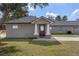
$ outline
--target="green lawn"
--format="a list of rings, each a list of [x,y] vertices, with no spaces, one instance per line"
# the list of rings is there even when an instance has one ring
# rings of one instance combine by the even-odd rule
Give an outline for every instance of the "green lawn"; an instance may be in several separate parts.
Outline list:
[[[79,37],[79,34],[53,34],[50,36],[57,37]]]
[[[5,39],[5,41],[4,39],[0,45],[0,55],[12,55],[16,56],[14,55],[21,56],[38,56],[36,55],[41,56],[64,56],[62,55],[69,56],[69,55],[72,56],[70,55],[76,56],[74,55],[79,55],[79,42],[78,41],[76,42],[77,41],[73,42],[60,42],[56,41],[58,42],[54,42],[40,41],[34,41],[30,39],[29,40],[27,39]]]

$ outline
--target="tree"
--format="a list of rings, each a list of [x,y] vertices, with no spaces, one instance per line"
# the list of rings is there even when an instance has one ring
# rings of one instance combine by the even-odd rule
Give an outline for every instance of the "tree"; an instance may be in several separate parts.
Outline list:
[[[20,4],[14,3],[16,4],[12,3],[3,3],[0,5],[0,9],[3,13],[4,14],[2,20],[1,19],[2,23],[6,20],[10,20],[14,15],[15,17],[15,13],[17,14],[19,14],[15,12],[18,10],[20,12],[18,13],[22,13],[20,14],[23,18],[23,16],[22,14],[26,14],[22,11],[22,8],[21,7],[25,4],[18,3]],[[10,14],[11,14],[13,13],[13,15],[11,17]],[[17,18],[19,15],[16,17]]]
[[[44,8],[46,6],[48,6],[48,3],[31,3],[31,5],[30,3],[31,7],[35,8],[39,7]]]
[[[10,20],[14,18],[20,18],[25,16],[28,16],[28,5],[29,5],[29,3],[2,3],[2,4],[0,4],[0,9],[3,12],[4,15],[3,15],[3,20],[2,21],[4,22],[4,21],[6,19],[6,20]],[[48,3],[30,3],[30,7],[32,7],[36,9],[37,7],[41,7],[42,8],[48,5]],[[25,8],[23,9],[23,7]],[[24,9],[25,9],[25,10]]]
[[[60,15],[58,15],[55,19],[55,20],[60,21],[62,20]]]
[[[67,19],[68,21],[67,16],[63,16],[62,21],[67,21]]]

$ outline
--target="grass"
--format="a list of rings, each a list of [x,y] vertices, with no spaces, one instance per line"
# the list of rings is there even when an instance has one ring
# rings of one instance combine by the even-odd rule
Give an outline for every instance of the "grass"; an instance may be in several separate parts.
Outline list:
[[[50,36],[57,37],[79,37],[79,34],[53,34]]]
[[[2,43],[0,45],[0,55],[4,55],[19,56],[72,56],[79,55],[79,48],[78,45],[79,47],[79,42],[77,41],[72,42],[74,41],[71,42],[57,42],[59,41],[54,42],[40,41],[34,41],[31,39],[6,39],[2,40]]]

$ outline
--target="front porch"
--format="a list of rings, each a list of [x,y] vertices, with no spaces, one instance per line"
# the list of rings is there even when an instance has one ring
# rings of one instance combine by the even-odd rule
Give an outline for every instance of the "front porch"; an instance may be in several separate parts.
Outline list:
[[[49,24],[35,24],[35,27],[34,36],[41,37],[46,37],[50,35],[51,33],[50,34]]]
[[[49,37],[50,33],[51,35],[50,30],[50,26],[51,22],[49,20],[42,17],[39,19],[35,20],[32,22],[35,26],[34,31],[34,36],[37,37]]]

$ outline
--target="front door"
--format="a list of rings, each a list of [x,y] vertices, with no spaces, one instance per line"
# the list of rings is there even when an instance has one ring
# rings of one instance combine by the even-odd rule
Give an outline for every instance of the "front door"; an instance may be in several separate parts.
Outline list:
[[[39,33],[40,37],[44,37],[45,35],[45,24],[40,24],[39,27]]]

